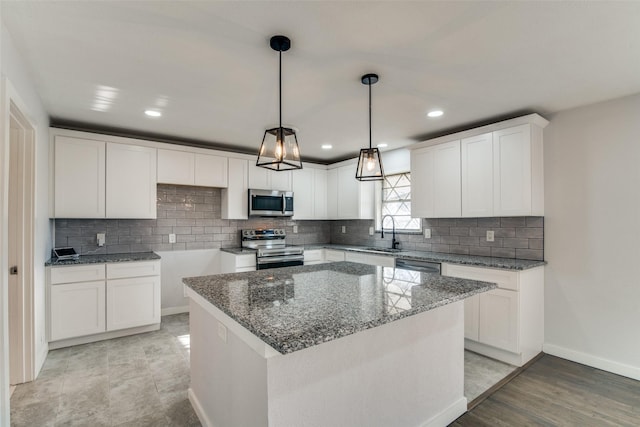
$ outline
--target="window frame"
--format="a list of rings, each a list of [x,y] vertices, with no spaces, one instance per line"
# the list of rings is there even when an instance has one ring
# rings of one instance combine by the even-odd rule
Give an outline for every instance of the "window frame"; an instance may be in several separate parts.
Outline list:
[[[375,181],[375,222],[374,231],[381,234],[382,226],[381,222],[382,218],[383,196],[384,181]],[[419,229],[409,230],[402,230],[396,229],[396,234],[404,234],[421,235],[423,232],[424,226],[422,218],[417,218],[419,221]],[[410,176],[410,171],[406,171],[404,172],[400,172],[387,175],[391,176],[407,174]],[[384,228],[384,232],[391,232],[393,228]],[[413,194],[413,185],[411,185],[411,195]]]

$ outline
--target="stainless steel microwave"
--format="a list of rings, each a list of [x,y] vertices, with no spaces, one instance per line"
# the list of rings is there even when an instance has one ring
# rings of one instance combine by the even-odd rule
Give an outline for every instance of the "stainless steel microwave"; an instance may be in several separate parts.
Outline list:
[[[293,192],[272,190],[261,190],[249,189],[248,196],[249,216],[276,217],[288,217],[293,216],[294,203],[293,200]]]

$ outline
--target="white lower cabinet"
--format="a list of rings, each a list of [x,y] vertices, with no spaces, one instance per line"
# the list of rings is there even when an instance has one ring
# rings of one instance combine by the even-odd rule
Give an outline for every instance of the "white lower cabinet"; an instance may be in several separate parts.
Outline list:
[[[449,264],[442,264],[442,275],[497,283],[498,288],[472,297],[465,300],[465,348],[514,365],[521,366],[541,352],[544,339],[544,266],[521,271],[502,270]]]
[[[108,280],[107,285],[107,299],[106,303],[107,311],[107,320],[106,327],[107,331],[117,330],[156,323],[160,323],[160,277],[155,275],[150,277],[143,277]]]
[[[304,265],[313,265],[326,263],[325,258],[324,249],[314,249],[310,250],[304,250]]]
[[[378,255],[369,254],[369,253],[347,251],[345,254],[345,261],[355,262],[364,264],[380,266],[387,267],[395,267],[395,258],[390,256]]]
[[[327,262],[334,262],[345,261],[345,252],[340,250],[326,249],[325,250],[324,257]]]
[[[256,271],[256,254],[255,252],[247,254],[235,254],[223,251],[221,251],[220,262],[221,262],[220,269],[220,273],[230,273],[241,272]]]
[[[60,284],[52,286],[50,296],[50,313],[51,317],[50,328],[50,341],[54,341],[69,338],[105,332],[105,280],[92,282],[81,282],[69,284]]]
[[[113,337],[104,335],[108,332],[120,331],[115,337],[144,331],[130,328],[159,326],[161,311],[161,289],[160,260],[147,261],[48,267],[49,329],[50,348],[56,348]]]

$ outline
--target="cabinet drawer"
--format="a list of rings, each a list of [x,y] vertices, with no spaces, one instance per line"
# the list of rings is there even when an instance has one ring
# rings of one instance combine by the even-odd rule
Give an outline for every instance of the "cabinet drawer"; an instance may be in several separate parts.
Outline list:
[[[323,261],[324,258],[323,249],[320,249],[316,250],[305,250],[304,253],[304,263],[307,264],[311,262],[314,262]]]
[[[236,255],[236,269],[240,268],[253,267],[255,270],[256,264],[256,255],[250,254],[252,255]]]
[[[105,279],[105,264],[89,264],[87,265],[66,266],[52,267],[51,270],[51,283],[52,285],[64,283],[70,283],[96,281]]]
[[[325,257],[326,261],[345,261],[345,255],[344,251],[332,250],[327,249],[326,251],[325,249]]]
[[[133,277],[154,276],[160,275],[160,271],[161,265],[159,260],[154,261],[130,262],[107,264],[107,279],[113,279]]]
[[[518,272],[504,270],[466,266],[451,264],[442,264],[443,270],[441,275],[453,277],[497,283],[498,288],[510,290],[519,290]]]

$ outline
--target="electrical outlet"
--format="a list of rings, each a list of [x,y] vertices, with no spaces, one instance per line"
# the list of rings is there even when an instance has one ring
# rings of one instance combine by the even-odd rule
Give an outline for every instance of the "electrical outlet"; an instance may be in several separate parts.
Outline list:
[[[346,226],[342,226],[341,229],[341,231],[343,234],[346,233]]]
[[[218,335],[222,341],[226,343],[227,341],[227,329],[222,323],[218,322]]]
[[[486,241],[490,242],[494,242],[494,231],[492,230],[487,230],[486,235]]]
[[[296,234],[298,233],[298,227],[299,226],[295,225],[293,227],[293,233]]]
[[[369,235],[374,235],[374,227],[369,227]]]
[[[425,229],[424,230],[424,238],[429,239],[431,238],[431,229],[427,228]]]
[[[176,243],[176,234],[171,233],[170,235],[169,233],[169,243]]]
[[[97,233],[97,246],[101,247],[104,246],[106,237],[106,233]]]

